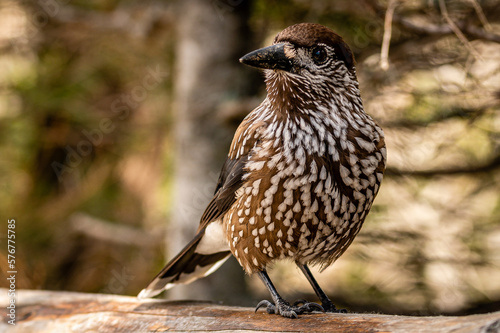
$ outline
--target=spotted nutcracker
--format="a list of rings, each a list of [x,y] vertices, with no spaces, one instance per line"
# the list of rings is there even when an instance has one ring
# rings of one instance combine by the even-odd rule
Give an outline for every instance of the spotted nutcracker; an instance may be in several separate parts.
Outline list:
[[[288,27],[276,36],[272,45],[252,52],[242,57],[239,62],[265,70],[267,95],[263,102],[246,117],[237,129],[219,179],[214,196],[203,214],[196,236],[155,278],[138,296],[142,298],[154,296],[176,284],[187,283],[212,273],[232,254],[248,274],[257,273],[268,289],[273,301],[261,300],[256,309],[265,306],[268,312],[292,318],[302,313],[317,310],[331,312],[339,312],[315,280],[307,265],[318,265],[324,269],[342,255],[358,233],[371,207],[382,180],[385,167],[386,153],[383,131],[363,109],[353,55],[348,46],[339,35],[319,24],[302,23]],[[265,270],[274,260],[292,259],[305,275],[321,301],[321,305],[304,301],[290,305],[278,293]]]

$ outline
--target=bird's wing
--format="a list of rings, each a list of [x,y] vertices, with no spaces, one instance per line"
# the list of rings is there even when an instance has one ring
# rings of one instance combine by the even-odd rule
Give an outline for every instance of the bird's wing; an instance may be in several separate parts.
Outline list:
[[[172,259],[167,264],[145,289],[143,289],[137,297],[144,298],[156,296],[164,290],[171,288],[176,284],[185,284],[210,274],[223,264],[228,257],[230,252],[223,233],[221,220],[223,216],[235,200],[235,192],[241,185],[244,163],[242,160],[235,160],[228,158],[223,166],[216,189],[214,196],[207,207],[201,219],[200,225],[194,238],[187,244],[185,248]]]
[[[229,209],[236,200],[237,193],[243,184],[243,176],[245,172],[245,166],[251,156],[253,148],[259,144],[261,132],[267,125],[263,122],[257,122],[252,119],[252,112],[240,125],[236,132],[227,158],[223,166],[219,177],[214,196],[208,205],[201,219],[198,232],[202,231],[208,224],[221,218]]]
[[[200,225],[197,232],[199,232],[205,229],[208,224],[221,218],[229,209],[236,199],[236,192],[242,185],[242,180],[246,158],[235,159],[227,158],[222,168],[214,195],[203,214],[201,218]]]
[[[228,257],[230,253],[223,231],[222,218],[236,200],[237,193],[243,184],[244,169],[253,148],[258,142],[259,136],[258,127],[247,128],[246,124],[250,126],[251,122],[247,120],[242,122],[235,135],[230,151],[221,171],[214,195],[202,216],[199,227],[195,236],[180,253],[173,258],[138,296],[139,298],[152,297],[171,287],[176,284],[189,283],[199,278],[209,275],[219,267]],[[251,134],[251,138],[241,142],[241,136]]]

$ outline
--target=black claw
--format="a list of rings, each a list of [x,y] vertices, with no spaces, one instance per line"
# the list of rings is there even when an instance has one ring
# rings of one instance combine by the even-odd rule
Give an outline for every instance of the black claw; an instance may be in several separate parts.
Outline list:
[[[291,318],[298,318],[298,315],[315,311],[325,312],[322,306],[316,303],[310,302],[303,300],[297,301],[292,306],[285,302],[278,302],[276,305],[267,300],[263,300],[258,303],[256,307],[255,312],[262,307],[266,307],[266,311],[270,314],[278,314],[284,317]],[[299,304],[304,304],[300,306],[296,306]]]
[[[303,303],[303,305],[299,306],[294,306],[294,310],[297,314],[310,313],[316,311],[325,312],[322,306],[316,303],[304,301],[305,302],[300,301],[299,303],[299,301],[294,303],[294,304],[298,304]]]
[[[293,303],[293,307],[297,307],[299,311],[304,312],[312,312],[316,310],[318,311],[325,312],[325,309],[320,305],[316,303],[312,302],[308,302],[307,300],[301,300],[298,300]],[[300,306],[298,305],[303,304]]]
[[[276,308],[274,304],[267,300],[261,300],[257,305],[255,309],[255,312],[257,312],[259,308],[266,306],[266,310],[269,314],[273,314],[276,313]]]
[[[303,312],[311,312],[316,311],[325,312],[325,309],[320,305],[316,303],[312,302],[303,302],[304,304],[298,308]]]

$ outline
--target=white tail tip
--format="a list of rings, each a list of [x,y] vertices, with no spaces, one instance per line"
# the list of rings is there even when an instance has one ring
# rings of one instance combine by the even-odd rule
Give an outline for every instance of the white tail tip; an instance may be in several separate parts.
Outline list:
[[[150,298],[155,296],[159,294],[162,290],[159,291],[143,289],[137,296],[140,299]]]

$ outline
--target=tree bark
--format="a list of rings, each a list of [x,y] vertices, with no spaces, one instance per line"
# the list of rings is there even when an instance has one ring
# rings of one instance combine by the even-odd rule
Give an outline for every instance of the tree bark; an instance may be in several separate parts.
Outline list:
[[[134,297],[111,295],[48,291],[18,290],[15,313],[15,326],[8,323],[11,319],[3,314],[0,324],[0,332],[22,333],[27,332],[49,333],[56,332],[157,332],[172,331],[181,332],[192,331],[215,332],[344,332],[416,332],[439,333],[451,332],[458,333],[491,333],[500,331],[500,312],[459,317],[416,317],[373,314],[330,314],[318,313],[302,315],[297,319],[290,319],[268,314],[261,310],[254,314],[254,308],[232,307],[196,301],[184,301],[140,300]],[[0,305],[4,312],[10,300],[7,289],[0,289]]]

